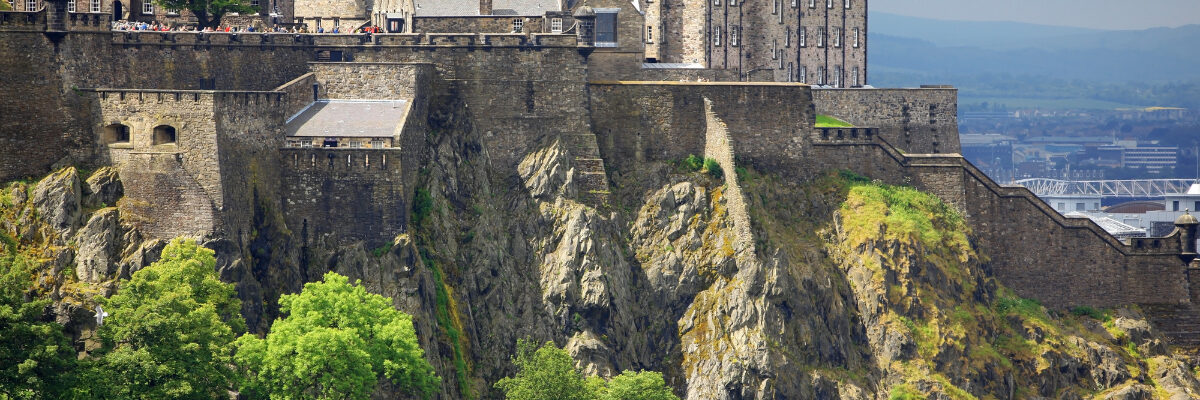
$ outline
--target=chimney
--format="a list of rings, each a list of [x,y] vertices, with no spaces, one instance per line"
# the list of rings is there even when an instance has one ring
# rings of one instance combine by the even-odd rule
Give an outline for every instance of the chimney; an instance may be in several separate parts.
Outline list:
[[[479,15],[492,15],[492,0],[479,0]]]

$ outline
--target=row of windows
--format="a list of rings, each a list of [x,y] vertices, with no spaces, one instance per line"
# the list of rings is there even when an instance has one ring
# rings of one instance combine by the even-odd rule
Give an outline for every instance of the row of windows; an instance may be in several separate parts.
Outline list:
[[[861,86],[860,77],[860,71],[859,67],[853,67],[849,76],[843,77],[844,73],[842,66],[836,66],[830,75],[824,66],[816,68],[816,75],[812,76],[810,81],[808,66],[801,66],[798,75],[793,73],[796,72],[790,62],[787,66],[789,81],[796,81],[802,83],[809,83],[819,85],[829,85],[835,87],[845,87],[844,85],[851,87],[856,87]]]
[[[842,47],[843,30],[840,28],[833,28],[833,32],[831,36],[833,40],[832,47]],[[862,42],[859,28],[853,28],[849,39],[853,48],[859,48]],[[808,47],[808,28],[803,27],[798,30],[798,42],[800,47]],[[713,46],[722,46],[722,28],[718,26],[712,30],[712,40]],[[734,46],[738,46],[738,34],[740,27],[734,26],[729,28],[729,45]],[[815,47],[824,47],[826,43],[826,30],[822,27],[818,27],[816,34],[817,43]],[[792,28],[788,26],[784,41],[785,47],[791,47],[793,35]],[[647,25],[648,31],[648,42],[653,31],[653,27]]]
[[[131,136],[131,130],[129,126],[121,124],[112,124],[104,128],[102,140],[104,144],[113,145],[125,145],[130,144]],[[152,145],[176,144],[176,129],[169,125],[160,125],[153,128],[152,135]]]
[[[550,21],[550,31],[553,33],[561,33],[563,30],[563,22],[562,18],[552,18]],[[512,32],[523,32],[525,19],[523,18],[516,18],[512,20]]]
[[[89,12],[93,13],[97,13],[101,12],[101,4],[100,0],[89,0]],[[72,13],[77,12],[77,5],[75,0],[69,0],[67,4],[67,11]],[[36,7],[37,0],[31,0],[27,3],[27,7]],[[10,6],[13,4],[13,0],[9,1]]]
[[[773,13],[779,13],[781,6],[781,0],[773,0],[774,7],[773,9]],[[830,9],[834,9],[835,0],[825,0],[826,8]],[[848,10],[852,8],[852,0],[841,0],[844,4],[844,8]],[[808,8],[816,8],[817,4],[817,0],[808,0]],[[803,0],[791,0],[791,7],[795,8],[799,7],[799,2]],[[728,0],[728,6],[738,6],[738,0]],[[722,4],[721,0],[713,0],[713,6],[721,6]]]

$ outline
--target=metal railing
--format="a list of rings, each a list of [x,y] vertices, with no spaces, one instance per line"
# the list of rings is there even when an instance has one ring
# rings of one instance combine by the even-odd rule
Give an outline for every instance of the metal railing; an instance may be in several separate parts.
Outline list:
[[[1040,196],[1082,195],[1089,196],[1135,198],[1162,197],[1168,194],[1186,193],[1191,185],[1197,181],[1193,179],[1162,179],[1126,180],[1069,181],[1044,178],[1015,180],[1012,184],[1023,186]]]

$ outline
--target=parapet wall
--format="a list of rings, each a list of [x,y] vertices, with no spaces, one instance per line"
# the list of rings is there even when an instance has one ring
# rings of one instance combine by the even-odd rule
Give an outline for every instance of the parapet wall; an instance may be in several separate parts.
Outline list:
[[[286,118],[290,118],[302,111],[314,102],[317,98],[313,88],[317,83],[315,73],[309,72],[274,89],[276,91],[285,93],[284,99],[285,103],[283,112]]]
[[[323,99],[362,99],[385,100],[413,100],[426,92],[433,74],[433,63],[391,63],[369,62],[311,62],[308,66],[315,75],[320,87],[319,97]]]
[[[704,99],[711,100],[713,111],[725,124],[739,163],[748,163],[762,170],[775,170],[786,165],[813,128],[815,117],[810,88],[801,84],[775,83],[638,82],[601,82],[589,83],[593,124],[604,160],[610,169],[619,173],[636,169],[640,163],[683,159],[690,154],[703,155],[705,150],[706,117]]]
[[[815,89],[812,96],[819,114],[830,115],[846,121],[856,126],[880,128],[883,137],[890,143],[907,153],[918,154],[957,153],[961,152],[957,121],[957,89],[945,87],[912,89]]]
[[[283,211],[288,225],[294,232],[301,233],[306,244],[326,240],[339,243],[360,240],[365,241],[369,247],[376,247],[392,241],[396,235],[406,231],[412,193],[409,185],[411,174],[406,174],[402,164],[404,155],[400,150],[324,148],[288,148],[280,150],[283,191]]]

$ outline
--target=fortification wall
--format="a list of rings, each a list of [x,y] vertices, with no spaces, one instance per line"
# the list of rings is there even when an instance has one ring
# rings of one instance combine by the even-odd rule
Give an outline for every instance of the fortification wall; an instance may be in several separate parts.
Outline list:
[[[238,235],[244,238],[251,236],[255,210],[280,209],[280,161],[277,149],[284,145],[285,94],[280,92],[216,92],[214,96],[214,113],[220,178],[222,187],[220,214],[223,224],[221,233],[229,236]]]
[[[815,114],[807,85],[780,83],[626,82],[592,82],[589,86],[593,123],[606,164],[618,173],[636,169],[640,163],[681,159],[691,154],[702,155],[705,149],[705,119],[704,99],[711,100],[713,112],[724,122],[740,164],[750,164],[762,170],[774,171],[789,166],[815,124]],[[795,101],[778,101],[784,98]]]
[[[285,93],[284,100],[284,111],[285,118],[289,118],[297,114],[314,102],[316,99],[313,88],[317,83],[315,74],[310,72],[299,77],[272,90]]]
[[[308,65],[316,76],[316,80],[320,85],[319,97],[323,99],[365,99],[388,100],[412,100],[417,98],[419,94],[425,94],[433,73],[433,64],[429,63],[332,62],[313,62]]]
[[[392,241],[397,234],[406,231],[412,193],[408,178],[402,165],[403,152],[396,150],[325,148],[302,149],[288,148],[280,150],[283,188],[283,209],[288,226],[295,232],[302,233],[305,243],[321,240],[331,240],[338,243],[359,240],[365,241],[368,247],[376,247]]]
[[[474,16],[452,17],[413,17],[412,22],[413,32],[430,33],[504,33],[513,32],[514,20],[519,19],[523,22],[521,32],[528,33],[539,33],[550,32],[549,22],[541,16],[506,16]],[[569,28],[574,21],[568,14],[558,17],[563,19],[563,29]]]
[[[814,90],[812,95],[818,113],[833,116],[858,126],[880,128],[883,136],[888,142],[910,154],[957,153],[961,151],[958,134],[957,115],[957,90],[952,88],[922,88],[918,89],[824,89]]]
[[[145,152],[131,152],[121,165],[119,171],[124,188],[124,196],[117,205],[121,210],[122,216],[139,229],[144,236],[150,238],[172,238],[180,236],[202,237],[212,234],[219,224],[216,209],[204,188],[200,186],[188,170],[178,154]]]
[[[1187,301],[1189,293],[1185,266],[1179,258],[1180,246],[1178,237],[1133,239],[1131,246],[1121,243],[1088,219],[1063,217],[1025,188],[999,186],[959,155],[903,155],[877,136],[851,136],[846,128],[839,139],[836,128],[814,132],[812,149],[801,158],[809,160],[803,168],[809,176],[828,170],[845,169],[893,184],[907,184],[935,194],[957,208],[972,227],[976,246],[990,258],[988,266],[999,280],[1022,296],[1040,300],[1048,306],[1062,309],[1080,305],[1111,307],[1129,304],[1176,304]]]

